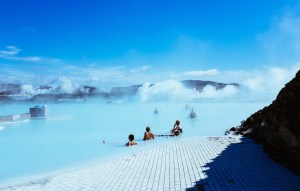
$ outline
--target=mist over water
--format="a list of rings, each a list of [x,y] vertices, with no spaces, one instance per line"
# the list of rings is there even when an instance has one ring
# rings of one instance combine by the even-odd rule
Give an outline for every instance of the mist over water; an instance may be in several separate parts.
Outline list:
[[[40,4],[36,1],[2,1],[0,8],[1,21],[0,66],[0,116],[28,113],[30,107],[37,105],[47,105],[50,111],[50,118],[41,120],[28,120],[16,123],[0,123],[0,187],[51,174],[63,172],[105,161],[123,155],[131,154],[170,141],[176,141],[197,136],[222,136],[227,128],[238,125],[250,115],[268,105],[275,99],[279,92],[295,75],[300,68],[299,56],[300,44],[300,3],[277,1],[271,4],[263,3],[258,7],[253,2],[246,6],[235,2],[225,6],[218,6],[218,13],[208,10],[217,6],[201,1],[190,3],[149,2],[145,1],[128,1],[122,4],[99,1],[76,3],[47,1]],[[169,134],[175,120],[180,120],[183,133],[178,137],[160,137],[146,142],[142,140],[145,129],[148,125],[154,134]],[[138,145],[130,148],[124,146],[129,134],[134,134]],[[189,119],[188,116],[192,109],[197,113],[197,119]],[[201,86],[208,81],[216,82],[211,85]],[[232,7],[239,10],[232,15]],[[197,80],[195,84],[182,82]],[[237,15],[244,19],[234,19]],[[156,107],[159,114],[153,113]],[[19,9],[25,5],[26,9]]]
[[[269,104],[268,102],[200,102],[198,101],[190,102],[171,101],[158,102],[126,101],[115,102],[91,101],[80,103],[48,104],[50,111],[50,116],[57,116],[68,115],[72,118],[63,119],[33,120],[17,123],[9,123],[1,124],[0,133],[0,185],[8,181],[19,180],[23,177],[45,174],[79,166],[83,166],[109,159],[122,154],[127,154],[168,141],[174,141],[187,138],[194,136],[218,136],[223,135],[225,130],[230,127],[238,125],[251,114]],[[180,120],[184,133],[178,137],[158,137],[153,141],[143,141],[142,139],[146,126],[150,126],[153,134],[168,134],[176,119]],[[4,115],[28,112],[29,108],[35,105],[30,104],[14,105],[0,105],[0,115]],[[128,141],[128,135],[133,133],[139,146],[128,148],[123,145]],[[199,117],[195,119],[187,118],[192,107]],[[159,112],[158,114],[153,114],[156,106]],[[185,110],[186,103],[190,108]]]
[[[228,101],[232,102],[239,101],[270,101],[275,99],[281,88],[294,77],[296,73],[300,68],[300,64],[298,63],[288,68],[270,67],[265,70],[259,71],[225,71],[221,72],[217,71],[212,78],[204,79],[217,82],[238,83],[239,86],[228,85],[221,89],[217,89],[211,85],[207,85],[202,89],[198,90],[185,87],[181,82],[181,80],[192,79],[201,79],[201,77],[193,76],[182,76],[177,78],[167,77],[163,80],[151,82],[137,80],[126,85],[119,85],[116,87],[129,87],[133,85],[143,85],[139,89],[136,95],[124,98],[124,99],[136,102],[143,102],[178,101],[182,102],[198,100],[199,101]],[[84,86],[90,86],[95,88],[95,94],[103,92],[109,93],[114,86],[107,82],[105,87],[100,81],[97,85],[95,80],[92,84],[90,80],[84,81],[82,79],[70,76],[63,76],[63,75],[42,84],[38,83],[33,80],[29,80],[21,86],[21,95],[25,95],[29,98],[39,94],[72,94],[80,92],[83,93],[88,93]],[[41,84],[50,88],[40,88]],[[189,72],[190,75],[195,73]],[[150,74],[148,78],[152,78]]]
[[[166,80],[168,81],[159,82],[152,86],[148,83],[144,84],[139,92],[139,97],[142,102],[155,101],[178,101],[185,102],[183,101],[214,99],[224,99],[231,98],[235,97],[238,92],[238,88],[232,85],[225,86],[225,88],[218,90],[214,87],[210,85],[205,86],[201,92],[195,89],[190,89],[186,88],[183,84],[177,81],[173,80]]]
[[[186,88],[179,80],[168,80],[152,83],[145,82],[135,95],[118,100],[88,99],[80,103],[71,102],[65,103],[52,103],[48,104],[50,111],[50,118],[46,120],[29,120],[17,123],[0,123],[0,185],[19,182],[31,176],[38,177],[64,171],[97,163],[125,154],[132,154],[137,151],[152,147],[168,141],[175,141],[195,136],[222,136],[227,128],[238,125],[250,115],[268,105],[275,99],[280,89],[293,77],[292,73],[282,69],[274,68],[265,75],[258,74],[245,78],[240,87],[228,85],[221,90],[207,84],[201,91]],[[72,93],[82,86],[66,77],[61,77],[51,84],[54,88],[50,90],[37,90],[33,84],[23,84],[22,93],[32,96],[41,93]],[[168,134],[177,118],[180,122],[184,133],[177,137],[158,137],[154,140],[146,142],[142,140],[145,129],[149,125],[154,134]],[[0,105],[0,116],[5,115],[27,113],[30,107],[37,105],[44,105],[45,103],[28,103],[24,104],[8,104]],[[124,146],[129,134],[134,134],[138,145],[130,148]],[[193,119],[187,118],[192,108],[199,118]],[[65,118],[56,118],[52,116],[69,116]],[[153,114],[157,106],[159,113]],[[185,108],[188,103],[189,109]],[[275,84],[271,79],[275,79]]]

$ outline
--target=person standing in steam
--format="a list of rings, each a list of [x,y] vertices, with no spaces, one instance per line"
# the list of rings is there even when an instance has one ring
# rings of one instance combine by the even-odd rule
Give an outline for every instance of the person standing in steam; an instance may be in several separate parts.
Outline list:
[[[191,118],[197,118],[197,115],[194,111],[194,109],[192,109],[188,117],[189,118],[193,119]]]
[[[187,110],[190,108],[189,104],[186,104],[185,107],[186,111]]]
[[[159,112],[158,113],[158,108],[156,107],[154,111],[154,114],[158,114]]]

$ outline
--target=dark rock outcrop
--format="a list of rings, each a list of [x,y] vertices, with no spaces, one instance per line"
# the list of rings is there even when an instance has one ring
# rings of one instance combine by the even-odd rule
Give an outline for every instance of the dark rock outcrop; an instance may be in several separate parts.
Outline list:
[[[242,131],[252,128],[252,133],[247,135],[252,138],[258,143],[263,144],[266,151],[271,158],[289,168],[300,176],[300,71],[298,71],[294,79],[287,83],[283,89],[278,94],[276,99],[270,105],[255,113],[242,123],[241,127]]]

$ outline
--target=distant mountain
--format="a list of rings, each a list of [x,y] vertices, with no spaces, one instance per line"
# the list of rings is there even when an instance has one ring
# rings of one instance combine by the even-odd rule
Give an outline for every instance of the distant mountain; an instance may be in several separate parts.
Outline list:
[[[115,97],[133,96],[137,93],[140,87],[142,87],[142,85],[132,85],[134,86],[126,87],[113,87],[109,93],[110,96]]]
[[[224,83],[220,83],[212,81],[208,81],[194,80],[183,80],[185,81],[181,81],[181,82],[184,86],[188,88],[193,89],[195,88],[197,91],[202,91],[205,86],[210,85],[214,87],[218,90],[222,89],[229,85],[235,86],[236,87],[237,87],[241,86],[237,83],[230,83],[228,84]]]
[[[21,84],[6,83],[4,84],[0,84],[0,95],[3,96],[15,94],[20,94],[21,90]]]
[[[101,90],[101,87],[97,87],[86,85],[82,85],[74,83],[67,79],[63,78],[58,80],[50,82],[46,85],[41,85],[37,87],[33,87],[32,85],[24,84],[0,84],[0,102],[7,102],[19,100],[24,101],[43,101],[47,102],[80,99],[86,99],[94,97],[102,98],[107,99],[119,99],[137,95],[136,94],[143,85],[135,85],[127,87],[112,87],[109,91],[105,91]],[[187,88],[190,89],[195,89],[200,92],[202,91],[205,86],[209,85],[214,87],[218,90],[222,89],[229,85],[239,87],[240,85],[236,83],[231,83],[229,84],[210,81],[192,80],[185,80],[180,82]],[[150,84],[149,87],[155,86],[155,84]]]

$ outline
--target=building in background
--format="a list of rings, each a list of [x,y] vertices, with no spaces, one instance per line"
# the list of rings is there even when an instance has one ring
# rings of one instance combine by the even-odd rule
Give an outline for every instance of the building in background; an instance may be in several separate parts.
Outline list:
[[[44,118],[42,117],[47,117],[49,114],[49,108],[45,105],[41,106],[36,106],[32,108],[30,108],[30,115],[32,118],[39,117],[40,119],[40,117]]]
[[[47,118],[48,115],[49,117],[49,108],[45,105],[41,106],[36,106],[29,109],[29,113],[19,114],[15,114],[4,116],[0,116],[0,123],[15,122],[24,121],[29,119],[42,118]]]

